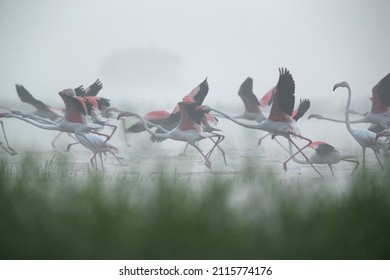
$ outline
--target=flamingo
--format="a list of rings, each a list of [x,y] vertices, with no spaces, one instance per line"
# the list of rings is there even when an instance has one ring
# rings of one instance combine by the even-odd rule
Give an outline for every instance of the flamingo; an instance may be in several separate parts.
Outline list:
[[[297,109],[296,109],[292,112],[292,116],[295,122],[297,122],[307,111],[310,108],[311,104],[310,100],[308,99],[301,99]],[[258,145],[259,147],[262,141],[263,140],[270,135],[272,134],[270,133],[267,134],[259,138],[258,143]],[[283,148],[285,147],[276,139],[275,139],[279,145]]]
[[[43,129],[52,130],[59,130],[63,132],[74,133],[78,141],[85,147],[93,152],[94,154],[90,160],[92,165],[97,169],[96,158],[97,153],[101,160],[102,169],[104,170],[101,153],[109,152],[115,156],[121,165],[120,159],[114,154],[119,150],[107,141],[107,136],[104,140],[101,136],[106,136],[106,135],[95,132],[95,130],[100,129],[102,125],[91,123],[86,115],[88,105],[84,100],[73,96],[74,90],[68,89],[60,92],[59,94],[62,98],[65,104],[65,117],[61,122],[53,124],[42,123],[28,118],[24,118],[20,113],[16,114],[10,112],[8,113],[0,113],[0,117],[12,118],[16,118]]]
[[[204,112],[201,108],[197,108],[198,104],[194,103],[179,102],[178,106],[181,113],[179,123],[174,129],[170,130],[165,130],[162,127],[158,129],[165,131],[164,133],[156,132],[150,129],[147,122],[139,115],[135,113],[129,112],[123,112],[118,115],[118,119],[122,117],[129,116],[137,118],[142,122],[147,132],[148,132],[153,136],[159,139],[169,139],[186,142],[193,147],[202,155],[205,160],[205,165],[211,170],[211,163],[209,159],[210,153],[205,155],[196,144],[196,142],[206,138],[217,138],[217,141],[214,143],[219,143],[220,137],[213,133],[203,131],[199,123],[200,123],[203,117]]]
[[[363,115],[362,119],[354,120],[350,121],[351,124],[362,123],[370,123],[372,124],[369,129],[374,132],[378,132],[389,127],[390,123],[390,108],[389,110],[390,102],[390,73],[383,78],[372,88],[371,105],[371,111]],[[331,118],[325,117],[319,114],[311,114],[308,119],[313,118],[327,120],[329,121],[345,123],[345,120],[339,120]],[[362,114],[353,110],[349,110],[350,113],[357,114]]]
[[[359,144],[362,148],[363,154],[363,171],[365,168],[365,154],[366,148],[372,149],[380,166],[382,171],[384,170],[383,166],[378,156],[379,148],[385,149],[385,144],[383,141],[379,141],[380,139],[376,140],[376,135],[374,132],[367,130],[356,130],[352,129],[350,120],[349,119],[349,110],[352,96],[351,89],[348,83],[344,81],[334,85],[333,90],[334,92],[338,88],[342,87],[347,88],[348,92],[348,97],[345,112],[345,121],[347,129],[352,136]]]
[[[331,145],[325,142],[319,141],[315,141],[308,146],[312,148],[316,151],[309,159],[312,164],[327,164],[330,169],[333,177],[334,173],[331,165],[341,162],[339,161],[353,162],[356,164],[351,174],[352,175],[359,166],[359,161],[355,160],[353,156],[347,153],[340,151]],[[307,160],[302,160],[292,157],[293,161],[300,164],[308,164]],[[289,152],[292,156],[292,148],[290,143],[289,148],[290,146]]]
[[[20,113],[18,114],[10,112],[4,113],[0,113],[0,117],[12,118],[16,118],[40,128],[48,130],[57,130],[63,132],[78,134],[82,135],[87,132],[92,132],[103,127],[100,125],[91,123],[87,118],[87,116],[82,114],[77,107],[81,107],[86,110],[85,104],[79,104],[80,100],[75,99],[70,96],[70,92],[74,90],[68,89],[60,92],[59,94],[62,98],[65,104],[65,118],[59,122],[49,123],[44,123],[28,118],[23,117]]]
[[[117,128],[117,126],[116,125],[108,124],[108,120],[107,118],[103,118],[100,109],[99,109],[102,103],[107,104],[108,104],[109,107],[109,100],[104,98],[93,96],[87,96],[83,97],[77,97],[75,98],[79,99],[80,103],[85,103],[87,110],[87,114],[90,115],[93,123],[98,124],[102,126],[107,126],[112,127],[112,131],[110,135],[103,135],[107,137],[107,142],[112,137],[115,132]],[[71,146],[72,146],[79,143],[77,141],[76,143],[72,143],[68,145],[67,150],[68,151],[69,151]]]
[[[61,121],[64,117],[65,112],[65,108],[61,107],[54,107],[47,105],[43,102],[33,97],[31,93],[22,85],[16,83],[16,90],[18,95],[22,102],[28,103],[36,108],[36,111],[29,113],[23,113],[23,117],[25,118],[27,117],[45,124],[55,124]],[[61,130],[52,141],[51,144],[54,149],[55,147],[55,143],[59,137],[63,133]],[[74,90],[75,92],[82,90],[82,85]],[[75,138],[69,133],[67,133],[69,137],[75,140]]]
[[[249,76],[242,84],[239,89],[238,94],[241,98],[243,102],[245,110],[242,114],[233,118],[240,119],[253,120],[260,123],[267,119],[269,112],[273,99],[273,92],[274,88],[265,93],[259,101],[253,92],[253,79]],[[303,116],[310,106],[310,101],[307,99],[305,99],[300,101],[299,109],[293,111],[292,115],[296,122],[301,116]],[[271,135],[271,133],[267,133],[267,134],[259,138],[258,142],[258,146],[260,146],[261,142],[267,137]],[[275,139],[279,145],[283,147],[280,142]]]
[[[218,121],[217,118],[208,112],[203,112],[203,116],[201,121],[197,124],[202,125],[202,131],[212,133],[219,137],[216,143],[213,138],[209,138],[215,143],[214,148],[217,147],[222,153],[224,160],[226,166],[227,162],[226,164],[225,152],[219,147],[219,143],[224,140],[225,136],[215,131],[222,131],[216,127]],[[208,83],[207,78],[189,93],[182,98],[182,102],[189,103],[193,103],[197,106],[202,104],[209,91],[209,87]],[[158,133],[165,132],[174,129],[178,125],[180,118],[181,114],[180,109],[177,104],[174,109],[170,115],[166,119],[159,123],[160,127],[155,131]],[[160,142],[166,140],[152,136],[151,137],[151,142]],[[187,143],[184,149],[184,151],[180,154],[184,155],[185,154],[189,144]],[[207,154],[210,156],[213,149]],[[197,110],[202,111],[199,107]]]
[[[96,168],[97,168],[96,155],[99,155],[102,169],[103,172],[104,170],[104,166],[103,164],[102,153],[110,152],[118,161],[120,165],[122,163],[120,159],[121,158],[116,155],[119,151],[117,148],[108,141],[99,135],[87,133],[83,134],[77,133],[79,134],[75,134],[76,137],[79,142],[80,143],[85,147],[93,152],[93,156],[90,160],[92,166]]]
[[[279,68],[279,79],[277,84],[273,90],[273,100],[269,117],[264,121],[258,124],[249,124],[243,123],[228,115],[218,110],[205,105],[202,106],[203,110],[208,110],[213,111],[221,115],[242,126],[253,129],[260,129],[272,133],[273,137],[280,135],[284,137],[293,145],[299,150],[283,163],[284,170],[287,170],[287,162],[293,158],[296,154],[301,153],[314,170],[322,177],[323,177],[320,173],[310,161],[308,157],[303,152],[304,149],[309,146],[312,142],[311,140],[301,135],[295,121],[292,117],[295,99],[295,83],[289,71],[284,68]],[[299,138],[308,142],[303,148],[299,148],[297,144],[292,140],[291,136]]]
[[[249,76],[241,85],[239,89],[238,94],[242,100],[244,107],[244,112],[234,118],[239,119],[253,120],[260,123],[267,119],[267,114],[263,111],[268,111],[269,107],[272,103],[272,94],[273,88],[269,91],[262,97],[260,101],[256,97],[253,92],[253,79]]]
[[[182,102],[189,103],[193,103],[197,105],[201,105],[208,93],[209,89],[207,78],[193,89],[186,95],[182,98]],[[177,127],[181,118],[181,113],[180,106],[177,104],[169,116],[160,124],[160,128],[156,130],[157,133],[161,133],[165,130],[172,130]],[[164,138],[154,137],[152,134],[151,138],[152,142],[157,142],[164,141]]]

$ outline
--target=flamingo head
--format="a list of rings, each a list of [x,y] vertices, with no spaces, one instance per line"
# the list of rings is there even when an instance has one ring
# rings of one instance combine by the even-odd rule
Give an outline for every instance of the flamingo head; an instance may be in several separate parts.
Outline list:
[[[308,119],[314,118],[317,119],[321,119],[324,117],[322,115],[318,114],[310,114],[308,117]]]
[[[212,110],[209,106],[205,105],[200,105],[196,107],[195,110],[198,111],[203,111],[207,113],[211,111]]]
[[[376,134],[376,137],[375,139],[377,142],[378,138],[382,137],[386,137],[390,136],[390,130],[386,129],[388,130],[384,130]]]
[[[341,87],[350,88],[349,84],[347,82],[343,81],[343,82],[338,83],[334,85],[333,90],[334,92],[337,88]]]
[[[65,89],[60,92],[59,95],[62,96],[66,95],[69,96],[76,96],[76,94],[74,90],[75,89],[68,88],[70,89]]]
[[[136,116],[136,114],[131,112],[120,112],[117,117],[117,121],[118,120],[122,117]]]

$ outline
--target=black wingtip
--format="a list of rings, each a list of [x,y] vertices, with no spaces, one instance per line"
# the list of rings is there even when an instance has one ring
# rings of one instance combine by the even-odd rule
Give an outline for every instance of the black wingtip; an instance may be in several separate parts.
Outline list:
[[[209,85],[208,83],[207,76],[203,82],[199,84],[200,90],[201,91],[205,90],[206,91],[210,90],[209,89]]]
[[[296,114],[293,118],[297,121],[307,112],[311,105],[311,103],[309,99],[301,99],[300,102],[297,113]]]

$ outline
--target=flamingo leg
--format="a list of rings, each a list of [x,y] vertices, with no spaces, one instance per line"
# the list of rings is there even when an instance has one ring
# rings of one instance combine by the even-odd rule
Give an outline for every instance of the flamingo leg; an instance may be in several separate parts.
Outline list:
[[[102,169],[103,173],[105,171],[103,163],[102,153],[100,151],[98,154],[100,158]],[[95,157],[96,159],[96,156]]]
[[[342,161],[352,162],[356,163],[356,165],[353,170],[351,174],[352,175],[358,167],[360,163],[360,162],[356,160],[351,160],[345,159]]]
[[[181,155],[185,155],[186,152],[189,144],[187,142],[183,152],[182,151]]]
[[[127,146],[130,146],[128,142],[128,140],[126,130],[125,123],[125,119],[122,118],[121,121],[122,121],[122,125],[123,131],[125,142]]]
[[[77,140],[71,133],[67,133],[69,137],[70,137],[74,140],[77,141]]]
[[[54,150],[56,148],[55,145],[55,143],[59,137],[62,133],[62,131],[60,131],[56,137],[52,140],[51,144]],[[69,137],[71,137],[73,140],[78,141],[71,133],[67,133]],[[68,152],[70,148],[68,144],[68,146],[67,150]]]
[[[62,132],[61,130],[53,140],[52,139],[51,145],[53,149],[57,148],[55,146],[56,139],[57,140],[62,133]]]
[[[90,160],[92,166],[95,167],[94,161],[95,155],[93,155]]]
[[[112,128],[113,129],[109,137],[110,140],[111,138],[117,129],[117,126],[115,125],[109,124],[105,124],[105,126],[108,126]]]
[[[210,137],[208,138],[214,142],[214,145],[206,155],[206,156],[208,159],[211,155],[213,151],[216,147],[220,150],[223,156],[224,162],[226,167],[227,164],[224,150],[218,145],[225,139],[225,136],[221,135],[215,134],[217,138],[216,142],[212,137]]]
[[[109,151],[118,161],[121,166],[122,164],[122,163],[120,159],[122,159],[116,155],[114,155],[116,154],[111,151]]]
[[[303,150],[311,144],[312,142],[311,140],[302,136],[290,133],[292,134],[290,135],[295,135],[295,136],[304,140],[308,141],[308,144],[304,146],[304,147],[300,149],[297,144],[293,141],[292,141],[291,137],[286,138],[296,147],[298,151],[289,158],[283,163],[283,167],[286,172],[287,169],[287,162],[291,160],[293,157],[299,153],[303,155],[306,160],[311,166],[320,176],[322,179],[323,177],[321,174],[315,167],[311,162],[307,156],[303,153]]]
[[[211,170],[211,164],[210,160],[206,157],[198,146],[194,143],[187,142],[190,144],[190,145],[197,149],[200,154],[202,155],[205,160],[205,164],[207,168]]]
[[[332,175],[333,177],[334,175],[333,169],[331,164],[328,164],[329,169],[330,168]]]
[[[365,152],[366,148],[364,147],[362,147],[363,151],[363,172],[365,169]]]
[[[377,159],[379,164],[380,164],[381,168],[381,171],[384,171],[384,168],[382,164],[376,151],[373,149],[375,155]]]
[[[68,144],[67,148],[67,152],[69,152],[71,147],[71,146],[81,143],[79,142],[73,142],[75,143]]]
[[[258,145],[259,147],[262,141],[263,140],[272,134],[270,133],[267,134],[259,138],[258,143]]]
[[[6,142],[7,148],[6,148],[2,145],[1,145],[4,149],[5,150],[11,155],[16,155],[17,153],[13,150],[14,149],[10,147],[6,136],[4,125],[2,121],[0,121],[0,125],[1,124],[4,137],[4,138]]]

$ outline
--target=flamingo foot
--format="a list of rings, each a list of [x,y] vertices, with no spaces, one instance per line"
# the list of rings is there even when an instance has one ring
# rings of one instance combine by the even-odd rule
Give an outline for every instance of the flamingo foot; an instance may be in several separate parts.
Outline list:
[[[283,168],[286,173],[287,171],[287,164],[285,161],[283,164]]]

